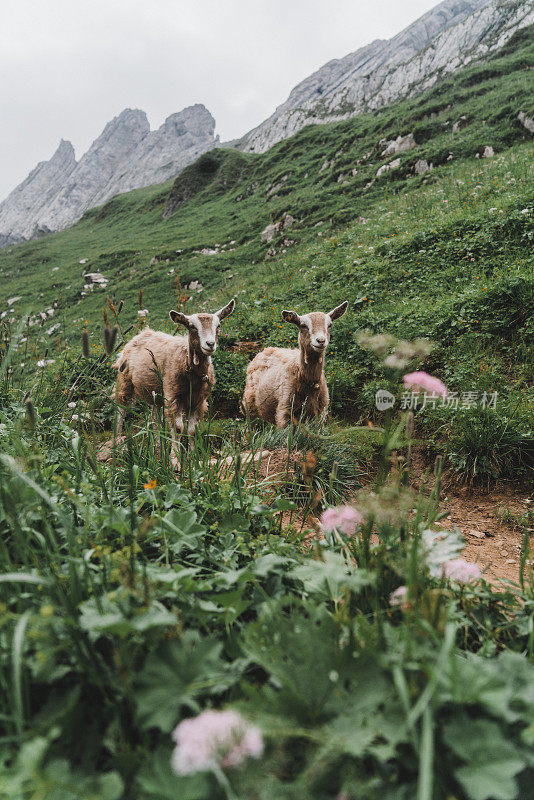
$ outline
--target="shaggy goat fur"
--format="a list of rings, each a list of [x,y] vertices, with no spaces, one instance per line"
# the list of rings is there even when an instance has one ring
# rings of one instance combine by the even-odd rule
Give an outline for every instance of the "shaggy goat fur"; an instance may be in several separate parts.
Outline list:
[[[329,403],[329,394],[323,369],[325,354],[329,341],[332,321],[343,315],[349,303],[345,302],[327,314],[320,312],[314,312],[300,316],[292,311],[283,311],[282,316],[285,321],[299,326],[299,349],[267,348],[257,355],[248,366],[243,403],[244,410],[252,417],[258,417],[274,424],[279,428],[287,426],[292,418],[317,418],[327,410]]]
[[[193,434],[196,427],[207,411],[209,394],[215,382],[215,375],[210,356],[215,352],[220,321],[233,312],[235,304],[233,299],[229,304],[214,314],[195,314],[188,316],[177,311],[170,311],[170,317],[175,323],[185,325],[188,330],[188,336],[173,336],[147,328],[132,338],[123,349],[114,365],[117,370],[117,382],[112,397],[121,405],[117,434],[121,434],[124,418],[125,408],[142,400],[153,406],[163,407],[170,426],[173,443],[182,434],[186,417],[188,421],[187,434]]]

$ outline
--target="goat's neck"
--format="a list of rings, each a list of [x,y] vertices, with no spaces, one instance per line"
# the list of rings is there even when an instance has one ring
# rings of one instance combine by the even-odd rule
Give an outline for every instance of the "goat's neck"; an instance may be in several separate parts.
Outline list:
[[[211,358],[203,353],[202,352],[198,353],[192,346],[191,342],[189,342],[189,369],[200,377],[204,377],[208,374],[208,370],[211,362]]]
[[[306,349],[300,348],[299,372],[300,376],[307,382],[316,382],[320,380],[323,371],[325,354],[324,352],[318,353],[311,349]]]

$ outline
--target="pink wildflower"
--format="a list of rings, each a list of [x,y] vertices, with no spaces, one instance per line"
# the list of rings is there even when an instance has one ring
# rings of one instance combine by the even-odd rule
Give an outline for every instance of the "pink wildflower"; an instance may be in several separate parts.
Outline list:
[[[397,589],[393,591],[390,595],[389,601],[391,606],[404,606],[407,601],[408,591],[406,585],[400,585]]]
[[[481,571],[478,565],[467,562],[464,558],[457,558],[445,562],[442,567],[444,576],[449,579],[463,583],[467,583],[473,580],[477,580],[481,578]]]
[[[357,526],[363,522],[363,517],[357,510],[350,506],[346,505],[335,508],[326,509],[321,516],[321,524],[324,531],[332,531],[336,529],[347,536],[352,536],[355,532]]]
[[[447,397],[448,393],[448,389],[443,382],[423,371],[417,371],[403,376],[404,384],[406,388],[410,388],[414,391],[418,391],[422,389],[427,392],[436,394],[443,397]]]
[[[236,711],[231,710],[223,711],[206,710],[196,717],[184,720],[177,726],[173,734],[176,745],[172,759],[172,767],[177,774],[186,775],[219,767],[225,768],[238,766],[249,756],[259,758],[263,751],[263,742],[260,730],[251,725]]]

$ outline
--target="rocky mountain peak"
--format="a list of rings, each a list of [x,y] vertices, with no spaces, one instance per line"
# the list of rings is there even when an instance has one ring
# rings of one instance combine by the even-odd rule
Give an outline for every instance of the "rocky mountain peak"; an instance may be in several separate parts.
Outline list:
[[[60,162],[65,164],[70,163],[75,164],[76,162],[74,147],[70,141],[61,138],[60,142],[49,163],[56,162],[54,163]],[[40,163],[46,163],[45,161]]]
[[[216,142],[214,136],[215,120],[203,104],[196,104],[169,116],[158,130],[151,131],[146,113],[139,109],[125,109],[108,123],[77,163],[72,143],[62,139],[51,160],[40,163],[0,206],[0,246],[33,236],[38,233],[63,229],[77,221],[86,210],[121,192],[159,182],[173,176],[202,153],[214,146]]]

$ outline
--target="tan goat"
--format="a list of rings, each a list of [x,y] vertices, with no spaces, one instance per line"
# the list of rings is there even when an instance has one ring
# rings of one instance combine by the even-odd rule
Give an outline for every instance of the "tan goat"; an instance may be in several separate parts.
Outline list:
[[[169,313],[172,321],[185,326],[188,332],[187,336],[174,336],[147,328],[132,338],[120,353],[114,366],[117,370],[117,382],[112,396],[121,406],[117,434],[121,434],[126,408],[142,400],[153,406],[163,407],[170,426],[173,445],[182,433],[186,418],[188,422],[187,433],[191,435],[207,410],[209,394],[215,382],[215,377],[211,357],[216,350],[221,321],[233,312],[236,302],[232,299],[227,305],[213,314],[198,314],[186,315],[173,309]]]
[[[332,322],[344,314],[348,306],[346,301],[328,313],[313,312],[300,316],[294,311],[282,311],[282,319],[299,327],[299,349],[269,347],[259,353],[248,366],[243,403],[244,410],[253,418],[258,417],[274,424],[279,428],[287,426],[292,418],[317,418],[327,410],[329,403],[329,394],[323,369],[326,350],[329,343]]]

